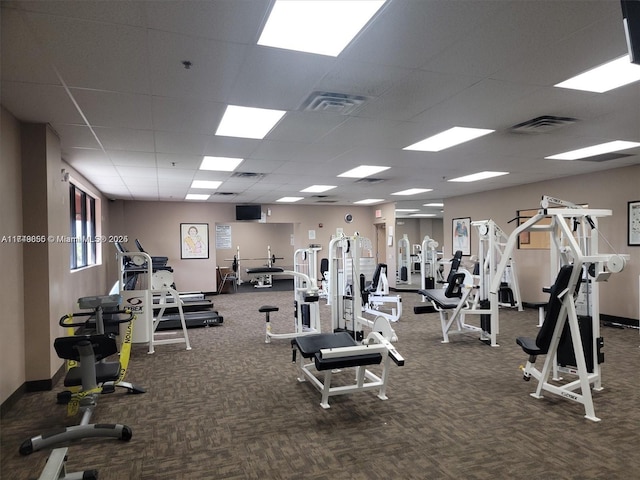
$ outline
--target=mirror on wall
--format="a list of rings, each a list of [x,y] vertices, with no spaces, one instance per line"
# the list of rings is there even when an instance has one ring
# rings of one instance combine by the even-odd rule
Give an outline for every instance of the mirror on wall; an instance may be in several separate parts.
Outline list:
[[[396,257],[397,270],[396,275],[396,290],[416,290],[421,288],[420,264],[422,253],[422,244],[426,235],[439,244],[438,250],[442,249],[444,238],[442,206],[441,202],[432,202],[438,204],[433,206],[424,206],[430,202],[424,201],[397,202],[395,211]]]

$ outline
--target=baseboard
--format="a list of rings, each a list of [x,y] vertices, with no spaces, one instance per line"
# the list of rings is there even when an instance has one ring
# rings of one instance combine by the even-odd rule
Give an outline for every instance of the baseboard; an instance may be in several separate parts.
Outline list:
[[[52,390],[54,385],[56,385],[61,378],[65,375],[65,368],[63,364],[56,372],[51,379],[28,381],[24,383],[9,396],[0,406],[0,416],[4,416],[26,393],[29,393]]]
[[[605,314],[600,314],[600,322],[607,323],[615,325],[619,325],[628,327],[639,328],[639,320],[625,317],[614,316]]]
[[[16,404],[19,402],[22,397],[26,392],[26,383],[22,385],[7,398],[0,406],[0,417],[4,417],[9,410]]]

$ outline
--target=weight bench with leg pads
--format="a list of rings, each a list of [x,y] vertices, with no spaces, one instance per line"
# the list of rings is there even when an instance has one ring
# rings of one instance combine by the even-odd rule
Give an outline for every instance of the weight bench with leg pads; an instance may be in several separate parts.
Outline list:
[[[478,332],[482,334],[483,332],[482,328],[464,323],[464,311],[471,307],[470,300],[470,296],[473,290],[473,286],[465,286],[465,282],[466,274],[462,272],[457,272],[449,277],[449,281],[446,289],[422,289],[417,292],[430,301],[440,316],[443,339],[442,343],[449,343],[449,333]],[[456,330],[451,331],[455,321]]]
[[[320,405],[326,409],[330,408],[328,398],[332,396],[352,393],[357,391],[378,390],[378,397],[383,400],[387,399],[386,388],[391,359],[399,366],[404,365],[404,360],[389,341],[377,332],[371,332],[362,344],[358,344],[348,332],[339,332],[304,336],[295,338],[291,342],[293,353],[293,362],[297,362],[300,373],[298,380],[302,382],[308,380],[321,392],[322,396]],[[337,369],[356,367],[355,383],[349,385],[331,386],[332,377]],[[382,374],[378,376],[366,368],[367,366],[382,364]],[[323,371],[324,379],[320,380],[316,374]],[[311,358],[314,362],[304,363]],[[296,352],[301,353],[298,358]]]

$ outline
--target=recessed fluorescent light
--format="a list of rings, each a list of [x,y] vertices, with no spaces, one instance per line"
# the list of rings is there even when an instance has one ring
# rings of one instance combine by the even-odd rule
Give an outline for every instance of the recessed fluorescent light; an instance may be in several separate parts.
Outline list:
[[[381,202],[385,200],[383,199],[364,199],[366,200],[362,200],[354,202],[356,204],[371,204]]]
[[[308,193],[320,193],[336,188],[336,186],[328,185],[314,185],[301,190],[301,192]]]
[[[565,160],[574,160],[603,154],[623,150],[640,146],[640,143],[625,141],[613,141],[579,149],[562,153],[544,158],[546,159]]]
[[[338,177],[359,178],[364,178],[371,175],[381,172],[390,168],[385,166],[374,166],[362,165],[338,175]]]
[[[640,80],[640,66],[630,62],[628,55],[621,57],[594,68],[555,85],[556,87],[600,93],[605,92],[636,81]]]
[[[416,214],[412,214],[408,216],[415,217],[435,217],[436,215],[437,214],[422,213],[418,213]]]
[[[244,159],[241,158],[219,157],[209,156],[204,156],[199,170],[224,171],[234,171]]]
[[[429,207],[443,207],[444,205],[443,203],[435,202],[433,203],[422,204],[424,205],[422,206]]]
[[[416,188],[411,188],[413,189],[408,189],[406,190],[393,193],[390,195],[413,195],[422,193],[432,191],[432,189]]]
[[[488,134],[495,130],[464,127],[453,127],[449,129],[404,148],[403,150],[437,152]]]
[[[500,172],[488,171],[484,171],[478,173],[456,178],[447,181],[454,182],[472,182],[508,174],[510,172]]]
[[[338,2],[316,1],[304,0],[302,1],[277,1],[273,7],[258,42],[259,45],[331,56],[337,56],[376,13],[384,3],[384,0],[367,1],[361,0],[342,0]]]
[[[301,200],[305,197],[283,197],[275,201],[285,203],[293,203]]]
[[[185,198],[185,200],[207,200],[210,196],[211,195],[205,194],[187,194]]]
[[[408,208],[404,209],[400,208],[402,209],[395,209],[395,212],[419,212],[419,209],[414,209]]]
[[[228,105],[216,133],[219,136],[223,136],[258,139],[263,139],[286,112],[279,110],[275,110]]]
[[[222,182],[220,181],[193,180],[195,181],[192,182],[191,188],[208,189],[216,189],[220,186]]]

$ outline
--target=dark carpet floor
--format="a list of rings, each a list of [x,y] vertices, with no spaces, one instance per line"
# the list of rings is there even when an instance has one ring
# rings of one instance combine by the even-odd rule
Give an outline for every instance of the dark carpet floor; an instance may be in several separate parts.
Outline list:
[[[274,332],[291,331],[292,292],[262,291],[215,296],[215,307],[224,317],[224,325],[189,330],[193,350],[187,351],[180,345],[159,345],[151,356],[142,345],[135,346],[127,379],[147,388],[143,395],[110,394],[101,397],[92,421],[125,423],[134,430],[130,443],[109,439],[84,440],[70,444],[68,470],[98,468],[101,480],[230,479],[627,479],[640,477],[640,368],[640,339],[636,330],[604,329],[606,361],[603,367],[603,390],[594,394],[595,409],[602,422],[585,420],[582,406],[548,394],[543,400],[530,397],[536,382],[523,382],[520,367],[527,359],[514,340],[517,335],[536,335],[537,311],[501,311],[499,347],[489,348],[471,334],[454,337],[450,344],[442,344],[437,314],[414,315],[411,308],[421,300],[418,294],[403,292],[404,315],[394,327],[398,335],[397,349],[406,359],[405,367],[392,366],[386,401],[380,401],[372,391],[331,398],[328,411],[319,407],[320,395],[309,383],[297,383],[289,339],[264,344],[264,318],[257,308],[265,303],[282,307],[271,316]],[[1,418],[1,479],[21,480],[38,477],[48,454],[44,451],[21,457],[17,449],[24,439],[59,426],[76,424],[80,419],[66,416],[65,407],[54,403],[58,385],[54,391],[27,394]],[[329,307],[321,303],[322,326],[329,330]]]

